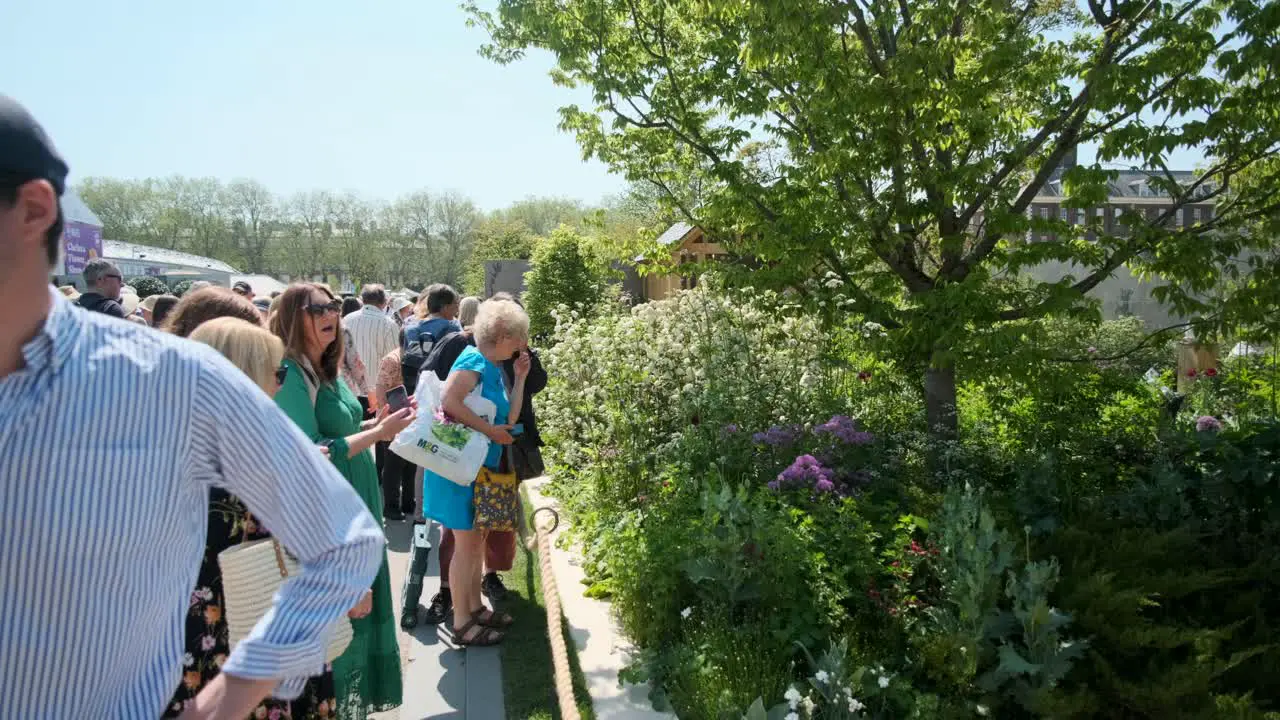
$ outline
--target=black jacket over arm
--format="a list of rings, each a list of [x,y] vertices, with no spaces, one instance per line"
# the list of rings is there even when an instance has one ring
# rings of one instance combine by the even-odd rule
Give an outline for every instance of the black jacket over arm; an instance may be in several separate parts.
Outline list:
[[[533,405],[533,395],[545,389],[548,381],[548,376],[535,351],[529,350],[532,363],[530,371],[525,384],[523,401],[519,418],[520,423],[524,426],[523,443],[527,446],[540,447],[544,445],[538,431],[536,417]],[[514,386],[514,360],[508,360],[503,363],[503,371],[509,386]]]

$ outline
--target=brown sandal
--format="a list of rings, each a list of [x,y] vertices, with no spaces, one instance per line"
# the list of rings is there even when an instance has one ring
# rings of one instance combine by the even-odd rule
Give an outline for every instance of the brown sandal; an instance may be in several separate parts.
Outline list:
[[[505,612],[500,614],[482,607],[472,615],[474,621],[483,627],[489,628],[504,629],[510,628],[515,622],[513,617]]]
[[[478,621],[474,615],[472,620],[465,625],[459,630],[452,630],[452,639],[455,644],[461,647],[473,646],[478,647],[487,647],[499,645],[504,639],[503,633],[482,625]],[[470,640],[466,639],[468,632],[477,627],[480,629],[472,636]]]

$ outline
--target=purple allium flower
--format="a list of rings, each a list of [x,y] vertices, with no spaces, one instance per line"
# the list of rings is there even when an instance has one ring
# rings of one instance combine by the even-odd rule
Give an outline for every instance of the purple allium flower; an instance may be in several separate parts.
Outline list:
[[[735,423],[731,423],[726,425],[722,429],[722,434],[728,435],[733,434],[737,434],[740,430],[739,426]]]
[[[1220,431],[1222,428],[1222,423],[1215,417],[1207,415],[1198,418],[1196,422],[1196,428],[1198,432]]]
[[[763,432],[756,433],[752,436],[755,443],[778,447],[787,447],[795,444],[803,429],[796,425],[786,426],[779,426],[775,425]]]
[[[829,492],[835,489],[834,472],[822,466],[817,459],[810,455],[802,455],[797,457],[793,463],[779,474],[776,479],[769,483],[770,489],[814,488],[822,492]]]
[[[842,443],[852,445],[866,445],[874,441],[874,435],[859,429],[859,424],[857,420],[843,415],[838,415],[833,417],[827,422],[813,429],[816,435],[830,435]]]

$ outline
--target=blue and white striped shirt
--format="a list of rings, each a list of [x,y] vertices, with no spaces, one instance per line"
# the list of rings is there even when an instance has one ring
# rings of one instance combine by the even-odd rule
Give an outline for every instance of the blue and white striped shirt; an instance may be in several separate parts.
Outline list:
[[[236,494],[302,563],[303,573],[284,584],[269,615],[233,652],[222,671],[248,679],[282,678],[275,695],[292,698],[322,665],[332,625],[363,597],[380,565],[386,539],[358,495],[316,448],[258,387],[211,348],[76,308],[50,287],[54,306],[40,333],[22,348],[26,367],[0,379],[0,673],[0,705],[6,718],[157,718],[179,684],[184,654],[184,620],[204,549],[209,487],[220,486]]]

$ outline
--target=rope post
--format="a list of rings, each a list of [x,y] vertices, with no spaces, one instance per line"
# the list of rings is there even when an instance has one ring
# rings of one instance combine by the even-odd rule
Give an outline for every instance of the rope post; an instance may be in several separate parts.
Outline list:
[[[559,516],[554,508],[544,507],[534,511],[533,518],[538,548],[544,603],[546,610],[548,633],[553,663],[554,678],[560,715],[563,720],[581,720],[574,696],[568,653],[561,622],[562,612],[556,580],[551,564],[551,547],[549,537],[559,526]],[[547,522],[539,522],[539,514],[544,512],[548,515]]]

